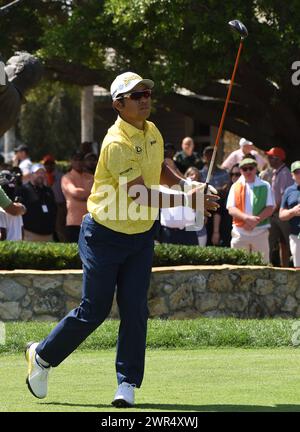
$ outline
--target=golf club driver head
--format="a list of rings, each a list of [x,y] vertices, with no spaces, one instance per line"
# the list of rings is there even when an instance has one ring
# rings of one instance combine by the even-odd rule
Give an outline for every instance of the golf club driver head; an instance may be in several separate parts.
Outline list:
[[[228,25],[230,26],[232,30],[236,31],[240,36],[243,40],[244,39],[248,36],[248,31],[246,27],[241,21],[237,20],[231,20],[233,21],[229,21]]]

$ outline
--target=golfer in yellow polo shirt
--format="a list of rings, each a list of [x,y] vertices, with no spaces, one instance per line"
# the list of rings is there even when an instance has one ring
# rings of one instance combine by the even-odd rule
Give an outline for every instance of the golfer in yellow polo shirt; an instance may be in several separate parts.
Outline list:
[[[35,397],[44,398],[47,394],[48,373],[51,366],[57,366],[87,338],[106,318],[110,312],[115,291],[120,314],[120,323],[117,348],[116,365],[118,387],[112,402],[115,407],[128,407],[134,405],[134,389],[140,387],[143,379],[148,311],[147,304],[147,292],[150,279],[158,208],[188,205],[196,209],[199,201],[204,200],[205,209],[213,211],[217,209],[218,205],[214,196],[210,195],[203,196],[203,188],[193,189],[188,192],[170,193],[159,189],[160,184],[171,186],[185,182],[163,163],[163,141],[161,135],[155,125],[147,120],[151,110],[151,90],[154,85],[153,81],[143,78],[133,72],[126,72],[115,79],[111,86],[113,106],[119,115],[115,123],[108,131],[103,143],[91,194],[88,200],[88,215],[84,218],[80,232],[79,243],[80,256],[83,264],[83,285],[82,300],[78,308],[71,311],[52,331],[41,343],[31,343],[27,345],[26,356],[29,367],[27,380],[28,388]]]

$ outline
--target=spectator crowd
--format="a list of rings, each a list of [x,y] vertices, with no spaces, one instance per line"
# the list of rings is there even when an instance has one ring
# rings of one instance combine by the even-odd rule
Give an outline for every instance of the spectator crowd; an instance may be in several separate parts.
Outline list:
[[[161,209],[160,216],[161,227],[157,238],[158,242],[167,243],[204,246],[208,245],[221,246],[260,252],[266,264],[271,263],[275,265],[300,267],[300,161],[294,161],[290,167],[285,164],[286,156],[285,151],[279,147],[272,148],[262,156],[255,148],[253,142],[241,137],[238,149],[232,152],[220,165],[214,164],[210,183],[217,191],[220,197],[220,207],[212,217],[206,218],[203,226],[197,225],[197,218],[192,209],[184,208]],[[22,144],[15,149],[15,158],[10,166],[0,159],[0,183],[6,195],[0,203],[0,240],[13,240],[77,242],[82,218],[87,212],[87,200],[91,190],[98,157],[93,151],[92,143],[85,142],[72,155],[68,172],[61,172],[53,155],[46,154],[39,163],[32,163],[28,147]],[[171,143],[165,143],[165,163],[178,175],[189,182],[205,182],[213,153],[213,147],[205,147],[201,156],[196,152],[193,139],[186,136],[182,141],[180,151],[176,152],[176,147]]]
[[[265,263],[285,267],[292,265],[300,268],[300,161],[294,161],[290,167],[285,164],[286,156],[284,149],[277,147],[272,148],[261,155],[255,148],[254,143],[242,137],[239,142],[239,148],[231,153],[220,165],[214,164],[210,180],[210,184],[216,188],[220,197],[220,209],[205,221],[205,226],[199,230],[196,225],[192,231],[190,219],[184,226],[184,218],[174,223],[174,217],[166,218],[166,210],[162,211],[161,223],[162,227],[159,236],[160,241],[177,244],[222,246],[260,252]],[[204,148],[201,158],[194,150],[194,143],[191,137],[187,137],[182,140],[181,150],[177,153],[172,143],[167,143],[165,147],[165,161],[175,172],[183,177],[202,182],[206,181],[208,170],[213,153],[213,146]],[[168,209],[169,213],[174,213],[175,209]]]
[[[15,150],[15,157],[11,166],[0,161],[0,172],[2,188],[12,203],[21,203],[26,209],[26,213],[16,215],[7,213],[6,208],[0,208],[0,230],[1,240],[51,241],[74,242],[78,241],[80,226],[83,217],[87,212],[87,200],[93,184],[93,177],[98,158],[92,151],[92,143],[84,142],[80,149],[75,151],[71,157],[69,170],[64,174],[59,168],[53,155],[46,154],[39,163],[32,163],[27,145],[19,145]]]

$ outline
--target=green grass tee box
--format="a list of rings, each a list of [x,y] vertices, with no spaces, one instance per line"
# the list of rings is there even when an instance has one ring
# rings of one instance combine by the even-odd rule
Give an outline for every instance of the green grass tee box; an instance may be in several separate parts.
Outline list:
[[[224,348],[205,348],[192,350],[176,349],[147,350],[145,376],[142,387],[136,391],[136,405],[130,412],[149,411],[194,412],[255,411],[300,411],[300,350],[291,348],[256,349]],[[0,411],[25,411],[52,412],[62,411],[83,412],[88,411],[105,412],[120,411],[110,405],[117,385],[114,366],[115,356],[114,349],[96,351],[77,351],[65,360],[59,367],[52,369],[50,373],[48,397],[42,400],[35,399],[29,392],[25,383],[26,373],[26,365],[23,354],[0,354]]]
[[[241,347],[245,348],[266,347],[294,347],[300,346],[300,321],[291,319],[267,319],[259,320],[255,319],[247,320],[232,318],[201,318],[190,320],[169,320],[153,319],[148,321],[147,348],[170,348],[197,349],[203,347]],[[6,345],[0,345],[0,352],[21,352],[28,341],[40,341],[48,334],[56,323],[42,322],[6,322],[5,326],[6,334]],[[96,350],[110,348],[114,348],[116,344],[119,324],[119,320],[106,320],[95,332],[91,334],[79,348],[79,350]]]

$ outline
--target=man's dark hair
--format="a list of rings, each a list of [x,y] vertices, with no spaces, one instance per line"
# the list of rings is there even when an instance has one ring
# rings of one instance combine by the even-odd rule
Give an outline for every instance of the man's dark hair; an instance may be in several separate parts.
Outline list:
[[[123,107],[125,104],[124,98],[121,98],[117,100],[119,100],[119,101],[122,105]],[[114,112],[115,110],[118,114],[119,116],[120,114],[120,113],[118,109],[116,109],[113,105]]]
[[[98,158],[96,154],[92,152],[88,153],[84,155],[84,160],[91,159],[98,160]]]
[[[80,144],[80,147],[79,151],[85,154],[91,153],[93,150],[93,143],[89,141],[85,141]]]
[[[84,160],[84,156],[85,156],[83,152],[76,150],[71,156],[71,161],[82,161]]]
[[[176,151],[175,145],[169,142],[167,142],[164,147],[164,155],[165,159],[167,157],[173,157],[175,155]]]

